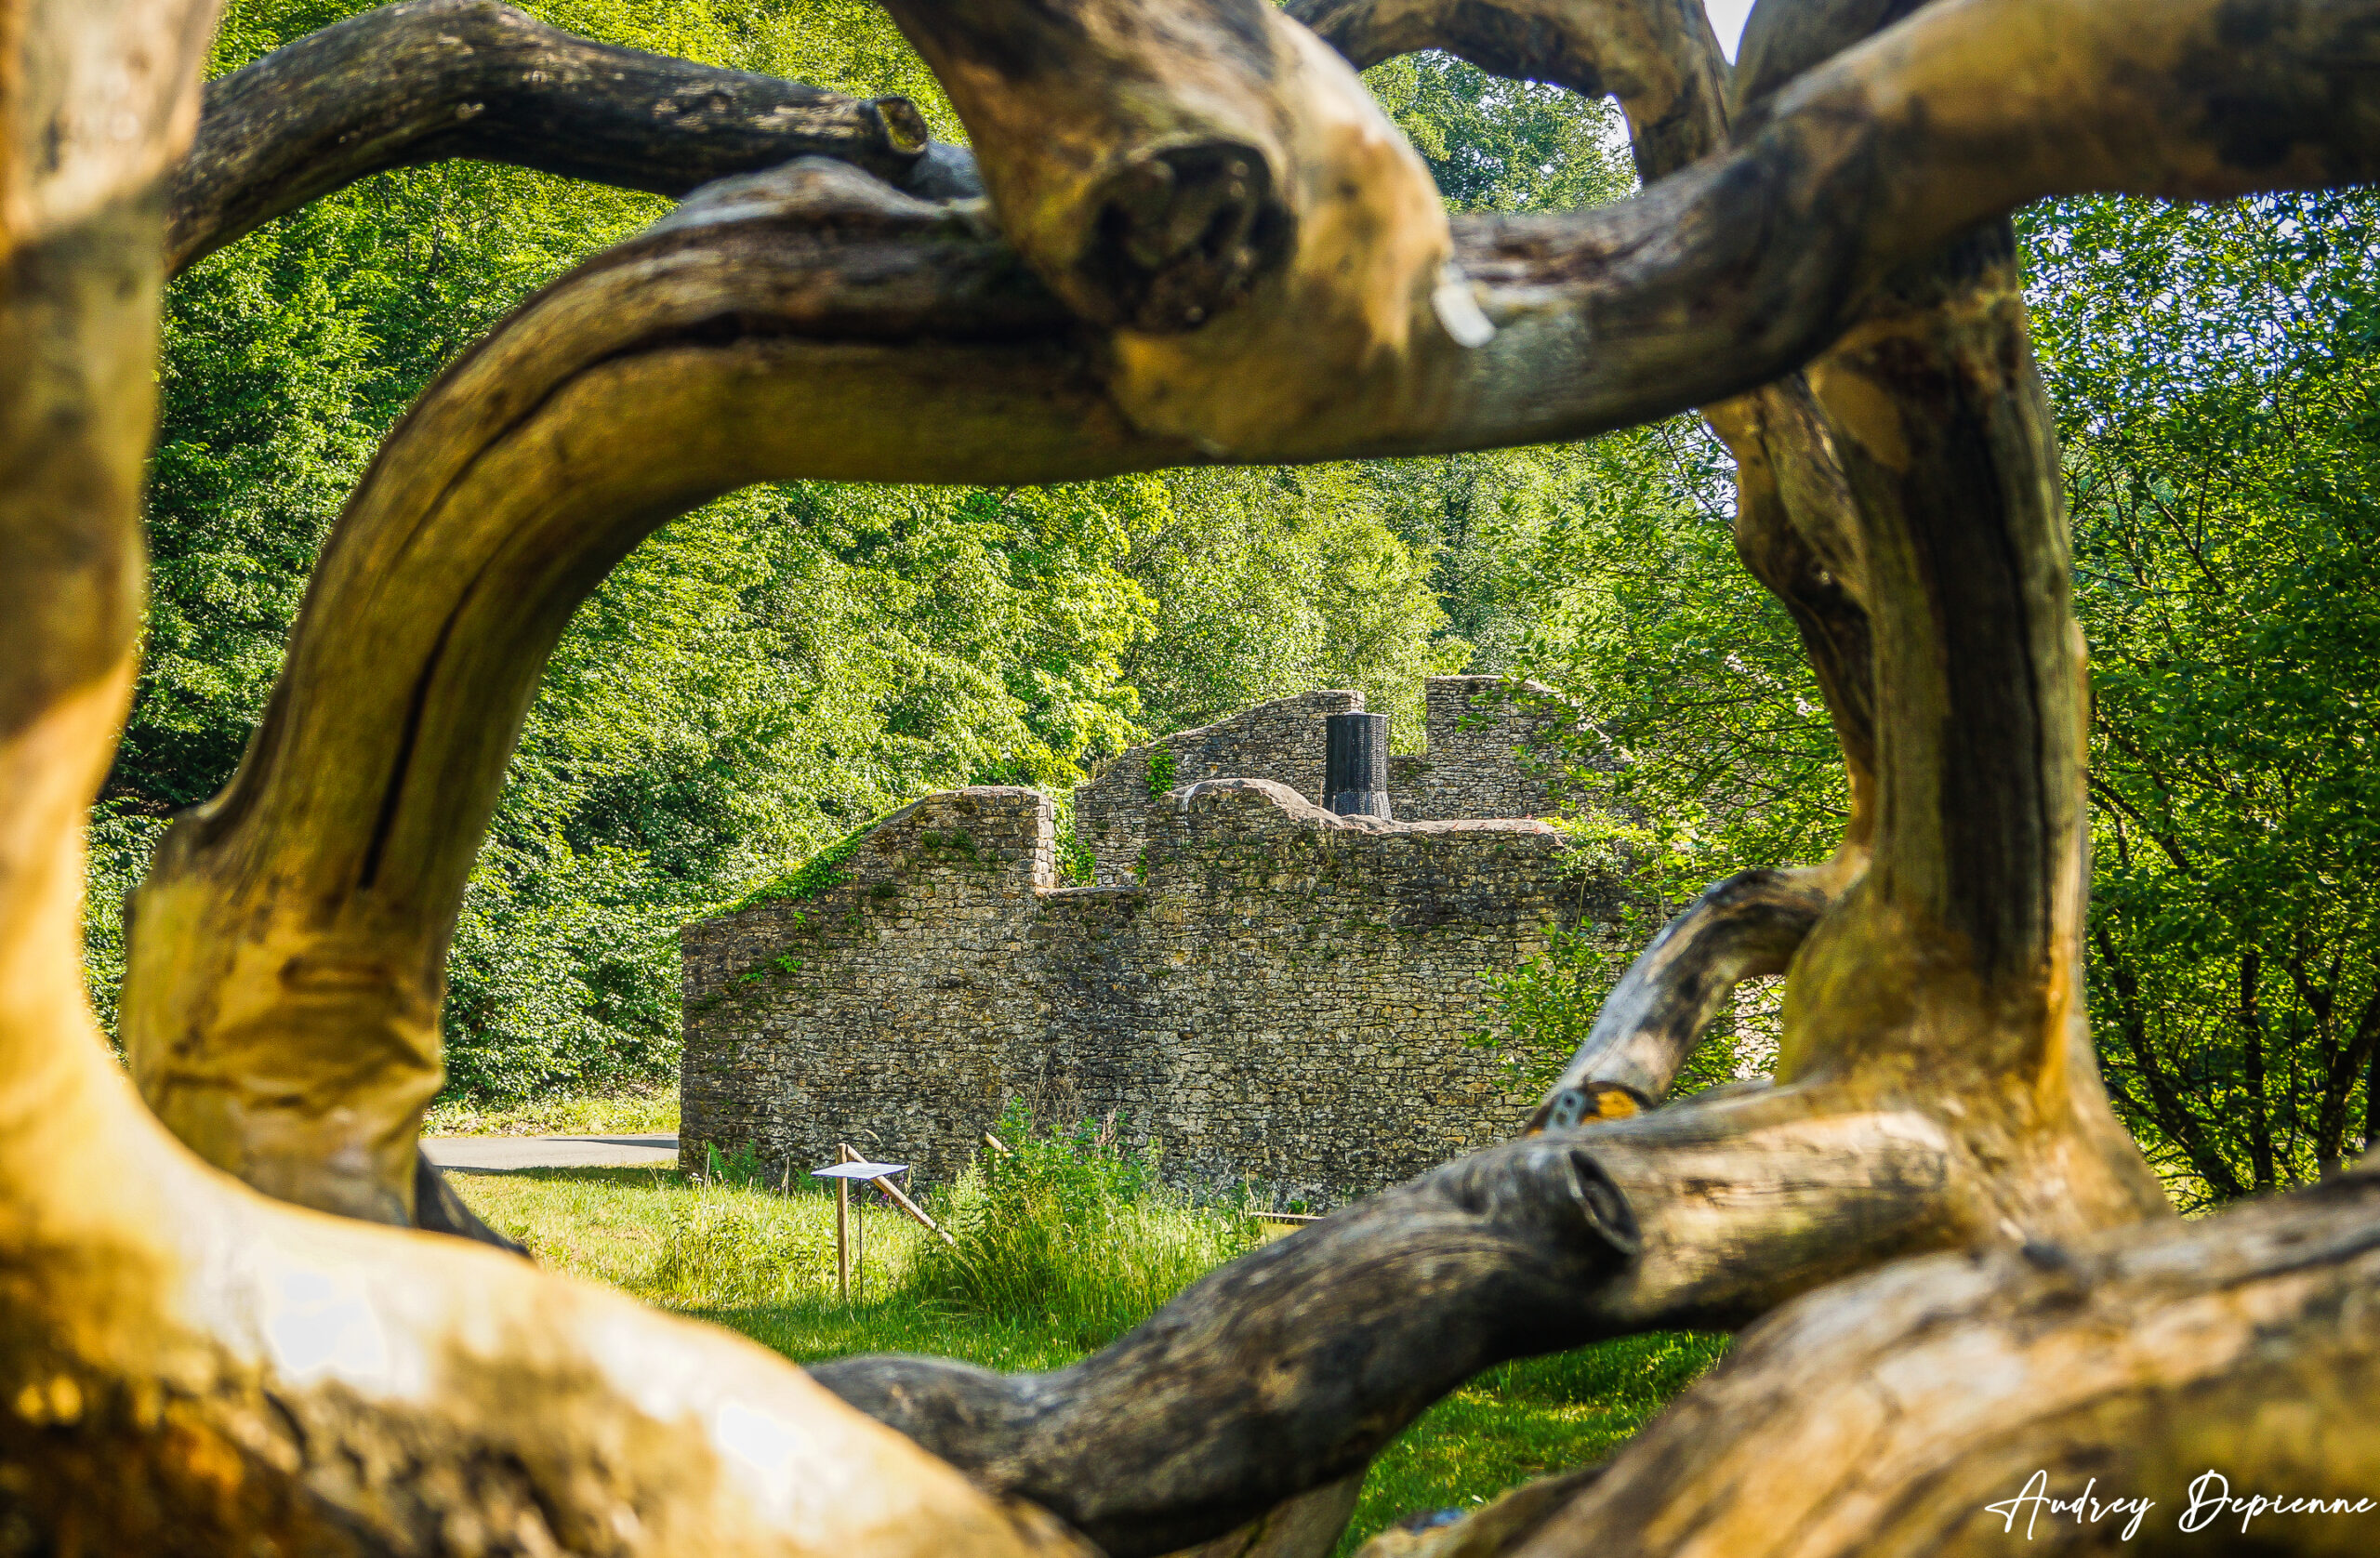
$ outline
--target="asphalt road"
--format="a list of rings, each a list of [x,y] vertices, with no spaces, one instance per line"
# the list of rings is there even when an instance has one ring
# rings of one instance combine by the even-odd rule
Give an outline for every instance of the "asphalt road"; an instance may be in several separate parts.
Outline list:
[[[675,1135],[590,1136],[483,1136],[423,1137],[419,1143],[424,1154],[440,1168],[487,1171],[539,1168],[637,1167],[675,1167],[678,1157],[678,1139]]]

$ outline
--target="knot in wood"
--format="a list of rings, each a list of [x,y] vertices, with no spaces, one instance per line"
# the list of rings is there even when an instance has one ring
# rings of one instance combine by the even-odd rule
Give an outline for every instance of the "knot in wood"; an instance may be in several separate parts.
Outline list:
[[[906,156],[921,154],[932,141],[931,128],[910,99],[896,95],[869,99],[867,106],[872,109],[888,148]]]
[[[1157,149],[1131,161],[1108,178],[1093,197],[1095,215],[1088,243],[1075,268],[1081,302],[1098,310],[1097,322],[1157,335],[1191,331],[1243,298],[1258,278],[1282,262],[1289,252],[1296,224],[1262,152],[1244,143],[1220,139]]]

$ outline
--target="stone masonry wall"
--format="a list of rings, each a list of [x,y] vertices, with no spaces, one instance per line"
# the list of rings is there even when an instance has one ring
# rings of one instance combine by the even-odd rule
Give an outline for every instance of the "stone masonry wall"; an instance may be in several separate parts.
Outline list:
[[[1183,731],[1121,753],[1074,793],[1077,838],[1093,852],[1101,886],[1131,885],[1149,838],[1151,813],[1170,803],[1164,797],[1210,777],[1247,777],[1278,783],[1317,806],[1322,800],[1327,746],[1326,715],[1364,709],[1361,693],[1336,689],[1274,700],[1208,726]],[[1533,757],[1565,716],[1540,701],[1560,695],[1534,682],[1523,683],[1524,696],[1507,701],[1503,679],[1492,676],[1430,677],[1425,690],[1426,754],[1392,756],[1389,799],[1395,821],[1437,821],[1535,817],[1550,811],[1544,762]]]
[[[1429,678],[1425,689],[1426,753],[1392,757],[1390,796],[1393,815],[1398,820],[1424,821],[1543,815],[1553,809],[1548,781],[1560,759],[1550,748],[1562,725],[1572,717],[1557,692],[1540,683],[1524,680],[1514,696],[1502,678],[1492,676],[1442,676]]]
[[[913,1167],[923,1183],[952,1176],[1010,1097],[1031,1097],[1062,1120],[1121,1112],[1130,1140],[1155,1143],[1167,1179],[1201,1191],[1226,1191],[1250,1180],[1267,1199],[1329,1208],[1512,1134],[1534,1101],[1512,1089],[1500,1052],[1466,1041],[1488,1023],[1486,979],[1542,949],[1550,927],[1585,918],[1615,923],[1614,885],[1565,869],[1563,844],[1544,824],[1527,820],[1398,823],[1334,818],[1280,784],[1236,777],[1188,784],[1145,815],[1145,879],[1127,887],[1055,888],[1051,803],[1029,790],[985,787],[931,796],[879,824],[845,865],[846,881],[804,903],[775,903],[686,927],[681,1154],[753,1144],[772,1171],[830,1162],[838,1141]]]
[[[1101,886],[1130,885],[1149,836],[1150,813],[1166,793],[1217,777],[1250,777],[1276,782],[1318,805],[1325,778],[1327,715],[1363,710],[1364,699],[1359,692],[1330,689],[1263,703],[1213,724],[1182,731],[1118,755],[1074,792],[1077,838],[1095,852]]]

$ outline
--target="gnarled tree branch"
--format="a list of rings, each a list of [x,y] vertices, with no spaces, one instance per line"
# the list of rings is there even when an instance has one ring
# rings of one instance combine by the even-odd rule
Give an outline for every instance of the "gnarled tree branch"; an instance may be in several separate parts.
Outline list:
[[[1404,348],[1347,357],[1302,348],[1298,288],[1333,285],[1330,256],[1357,231],[1299,212],[1295,255],[1220,317],[1192,333],[1089,337],[998,237],[832,164],[735,181],[539,296],[432,389],[384,449],[325,552],[265,726],[231,787],[167,838],[136,918],[124,1009],[126,1041],[147,1094],[202,1153],[284,1195],[390,1221],[411,1218],[414,1117],[437,1083],[438,973],[464,878],[542,657],[585,589],[651,526],[726,487],[774,477],[1039,482],[1187,462],[1210,452],[1262,461],[1574,436],[1716,399],[1787,369],[1858,317],[1873,275],[1938,245],[1926,223],[1960,207],[1995,94],[1939,116],[1890,106],[1937,62],[1908,36],[1941,19],[1927,11],[1790,86],[1753,144],[1677,173],[1635,200],[1578,217],[1472,223],[1460,245],[1496,335],[1465,348],[1427,320],[1433,295],[1357,282],[1345,322],[1407,307]],[[2216,84],[2161,100],[2174,139],[2141,164],[2105,166],[2144,187],[2298,178],[2291,161],[2222,170],[2203,152],[2241,110]],[[2236,76],[2333,79],[2380,5],[2364,0],[2307,15],[2271,56],[2228,64]],[[1319,126],[1272,142],[1303,170],[1276,188],[1318,185],[1376,166],[1368,121],[1316,112]],[[2047,34],[1982,29],[1968,13],[2016,14],[2019,0],[1966,0],[1943,47],[1958,59],[2074,68]],[[1073,257],[1061,217],[1108,186],[1095,178],[1012,185],[1052,218],[1044,268]],[[1325,75],[1263,12],[1256,37],[1290,83]],[[2380,91],[2335,102],[2330,132],[2380,114]],[[1230,124],[1259,118],[1247,95],[1226,99]],[[1233,56],[1210,38],[1206,68],[1224,70]],[[2374,157],[2372,144],[2338,143],[2336,158]]]
[[[1055,9],[1025,0],[892,0],[889,8],[942,79],[974,139],[1004,234],[1070,307],[1109,334],[1107,393],[1139,428],[1220,455],[1269,442],[1282,427],[1341,439],[1410,420],[1448,357],[1489,333],[1471,297],[1449,273],[1446,216],[1425,167],[1342,60],[1264,0],[1202,0],[1157,8],[1135,0],[1096,0]]]
[[[2083,1241],[1911,1261],[1806,1297],[1745,1334],[1729,1359],[1593,1476],[1530,1485],[1507,1504],[1420,1539],[1381,1538],[1364,1558],[1545,1558],[1580,1553],[1641,1558],[1692,1550],[1748,1558],[2000,1554],[2016,1541],[2047,1552],[2238,1551],[2354,1555],[2370,1548],[2373,1513],[2251,1512],[2250,1498],[2368,1499],[2380,1478],[2380,1437],[2371,1431],[2368,1400],[2380,1384],[2380,1331],[2369,1296],[2380,1280],[2380,1174],[2369,1168],[2202,1221],[2113,1231]],[[2095,1521],[2023,1501],[2027,1490],[2066,1500],[2089,1489],[2106,1512]],[[2195,1490],[2243,1501],[2201,1510],[2183,1526]],[[2139,1519],[2114,1501],[2146,1499]]]
[[[392,1221],[415,1216],[413,1121],[433,1084],[444,939],[538,668],[576,601],[639,536],[712,493],[773,475],[1023,482],[1183,462],[1478,445],[1587,431],[1758,386],[1831,345],[1811,381],[1855,515],[1879,724],[1875,864],[1799,950],[1780,1085],[1527,1140],[1451,1167],[1213,1276],[1119,1344],[1060,1376],[1013,1380],[915,1360],[836,1365],[836,1388],[1005,1494],[1045,1498],[1123,1553],[1177,1545],[1349,1471],[1440,1389],[1494,1358],[1662,1324],[1734,1324],[1872,1261],[1942,1245],[2055,1242],[2162,1207],[2103,1106],[2078,1029],[2080,684],[2048,441],[2002,227],[1976,223],[2027,195],[2103,186],[2198,195],[2366,176],[2374,165],[2376,4],[2261,0],[1960,0],[1914,16],[1755,103],[1756,134],[1606,212],[1468,229],[1469,287],[1437,269],[1451,245],[1401,154],[1331,59],[1256,0],[1052,7],[901,0],[982,137],[1013,244],[841,165],[807,162],[732,180],[535,299],[437,383],[384,447],[324,553],[271,710],[233,786],[169,835],[139,904],[124,1013],[139,1078],[185,1137],[282,1194]],[[133,504],[157,274],[154,213],[129,183],[29,248],[14,225],[0,327],[33,369],[0,384],[0,539],[13,563],[0,667],[0,1327],[17,1379],[0,1451],[38,1467],[42,1541],[110,1479],[156,1491],[99,1512],[116,1550],[270,1531],[298,1549],[462,1546],[443,1521],[452,1488],[516,1545],[683,1551],[1022,1552],[1071,1545],[1031,1509],[993,1499],[755,1353],[487,1254],[304,1215],[193,1171],[139,1114],[82,1011],[73,942],[78,828],[129,683],[137,601]],[[1628,1526],[1651,1548],[1707,1507],[1688,1488]],[[30,140],[10,118],[0,195],[18,200]]]
[[[1842,885],[1832,871],[1816,868],[1793,871],[1759,869],[1739,873],[1712,886],[1668,923],[1633,962],[1603,1007],[1589,1035],[1557,1078],[1529,1121],[1529,1130],[1567,1129],[1592,1119],[1627,1117],[1652,1107],[1665,1096],[1686,1060],[1739,984],[1746,978],[1781,973],[1812,928],[1838,899]]]
[[[477,158],[677,197],[714,179],[814,155],[842,159],[923,198],[981,193],[967,153],[934,142],[915,108],[902,98],[857,99],[795,83],[603,45],[554,29],[497,0],[402,0],[315,32],[209,85],[194,144],[174,175],[168,196],[167,271],[175,272],[274,218],[372,173],[452,158]]]
[[[1849,1110],[1844,1096],[1782,1091],[1682,1105],[1626,1121],[1509,1143],[1437,1169],[1247,1257],[1195,1285],[1144,1327],[1081,1364],[1043,1376],[1008,1376],[932,1357],[853,1358],[815,1365],[813,1376],[853,1406],[908,1434],[987,1488],[1052,1509],[1117,1558],[1143,1558],[1228,1528],[1267,1507],[1355,1471],[1443,1392],[1490,1364],[1655,1327],[1735,1325],[1814,1285],[1891,1255],[1970,1237],[1998,1216],[1987,1174],[1923,1115]]]
[[[0,1397],[7,1545],[30,1551],[132,1554],[558,1552],[779,1558],[797,1553],[1080,1555],[1081,1545],[1038,1511],[998,1504],[905,1440],[857,1416],[760,1347],[480,1248],[321,1216],[269,1200],[193,1161],[135,1097],[90,1013],[79,961],[85,828],[135,680],[142,579],[138,499],[154,417],[162,239],[155,188],[186,132],[210,7],[193,0],[0,1]]]
[[[1726,145],[1727,69],[1700,0],[1291,0],[1286,8],[1360,69],[1417,49],[1443,48],[1499,76],[1548,82],[1591,97],[1616,96],[1629,118],[1633,153],[1640,176],[1648,184]]]
[[[539,297],[444,375],[390,437],[319,561],[277,693],[231,786],[174,825],[138,895],[124,1009],[125,1040],[145,1096],[186,1142],[253,1184],[299,1203],[393,1223],[415,1220],[415,1119],[440,1081],[438,1014],[445,944],[485,820],[544,660],[581,597],[643,535],[715,493],[774,475],[965,478],[1005,463],[1012,481],[1182,460],[1183,449],[1132,436],[1104,405],[1081,356],[1060,348],[1068,316],[1006,249],[964,214],[902,196],[847,165],[815,159],[729,181]]]

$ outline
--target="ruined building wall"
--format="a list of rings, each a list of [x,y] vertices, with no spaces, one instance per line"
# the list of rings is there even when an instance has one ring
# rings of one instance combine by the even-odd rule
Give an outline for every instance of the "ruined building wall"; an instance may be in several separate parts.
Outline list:
[[[1213,724],[1182,731],[1119,754],[1074,792],[1077,839],[1094,852],[1101,886],[1130,885],[1149,837],[1151,815],[1169,793],[1214,777],[1244,777],[1272,781],[1319,805],[1325,776],[1327,715],[1363,710],[1364,699],[1359,692],[1330,689],[1263,703]]]
[[[1265,1198],[1330,1207],[1513,1134],[1535,1101],[1514,1089],[1501,1053],[1468,1041],[1489,1023],[1487,979],[1543,949],[1550,928],[1583,918],[1616,923],[1613,883],[1570,871],[1552,829],[1529,820],[1390,824],[1332,817],[1278,783],[1233,778],[1192,783],[1144,814],[1145,879],[1122,887],[1054,887],[1051,803],[1026,789],[978,788],[931,796],[883,822],[845,864],[846,880],[808,902],[769,904],[686,928],[681,1153],[699,1163],[706,1144],[755,1146],[764,1163],[801,1170],[831,1160],[838,1141],[914,1167],[925,1183],[955,1174],[1009,1097],[1038,1098],[1061,1118],[1123,1112],[1130,1140],[1154,1142],[1169,1181],[1209,1192],[1252,1181]]]
[[[1502,678],[1491,676],[1443,676],[1429,678],[1425,689],[1426,752],[1391,757],[1390,800],[1396,820],[1424,821],[1544,815],[1554,808],[1548,784],[1561,759],[1554,746],[1563,725],[1574,716],[1553,689],[1527,680],[1512,691]]]
[[[1169,804],[1165,796],[1204,780],[1228,776],[1270,780],[1319,805],[1325,778],[1326,715],[1364,709],[1361,693],[1335,689],[1271,701],[1210,725],[1180,732],[1120,754],[1075,792],[1076,838],[1096,856],[1098,882],[1105,886],[1130,885],[1149,838],[1151,815]],[[1555,693],[1535,682],[1522,682],[1520,696],[1509,698],[1503,679],[1492,676],[1443,676],[1428,678],[1425,694],[1426,753],[1391,757],[1390,800],[1395,820],[1414,822],[1536,817],[1551,810],[1547,786],[1549,740],[1567,716]]]

